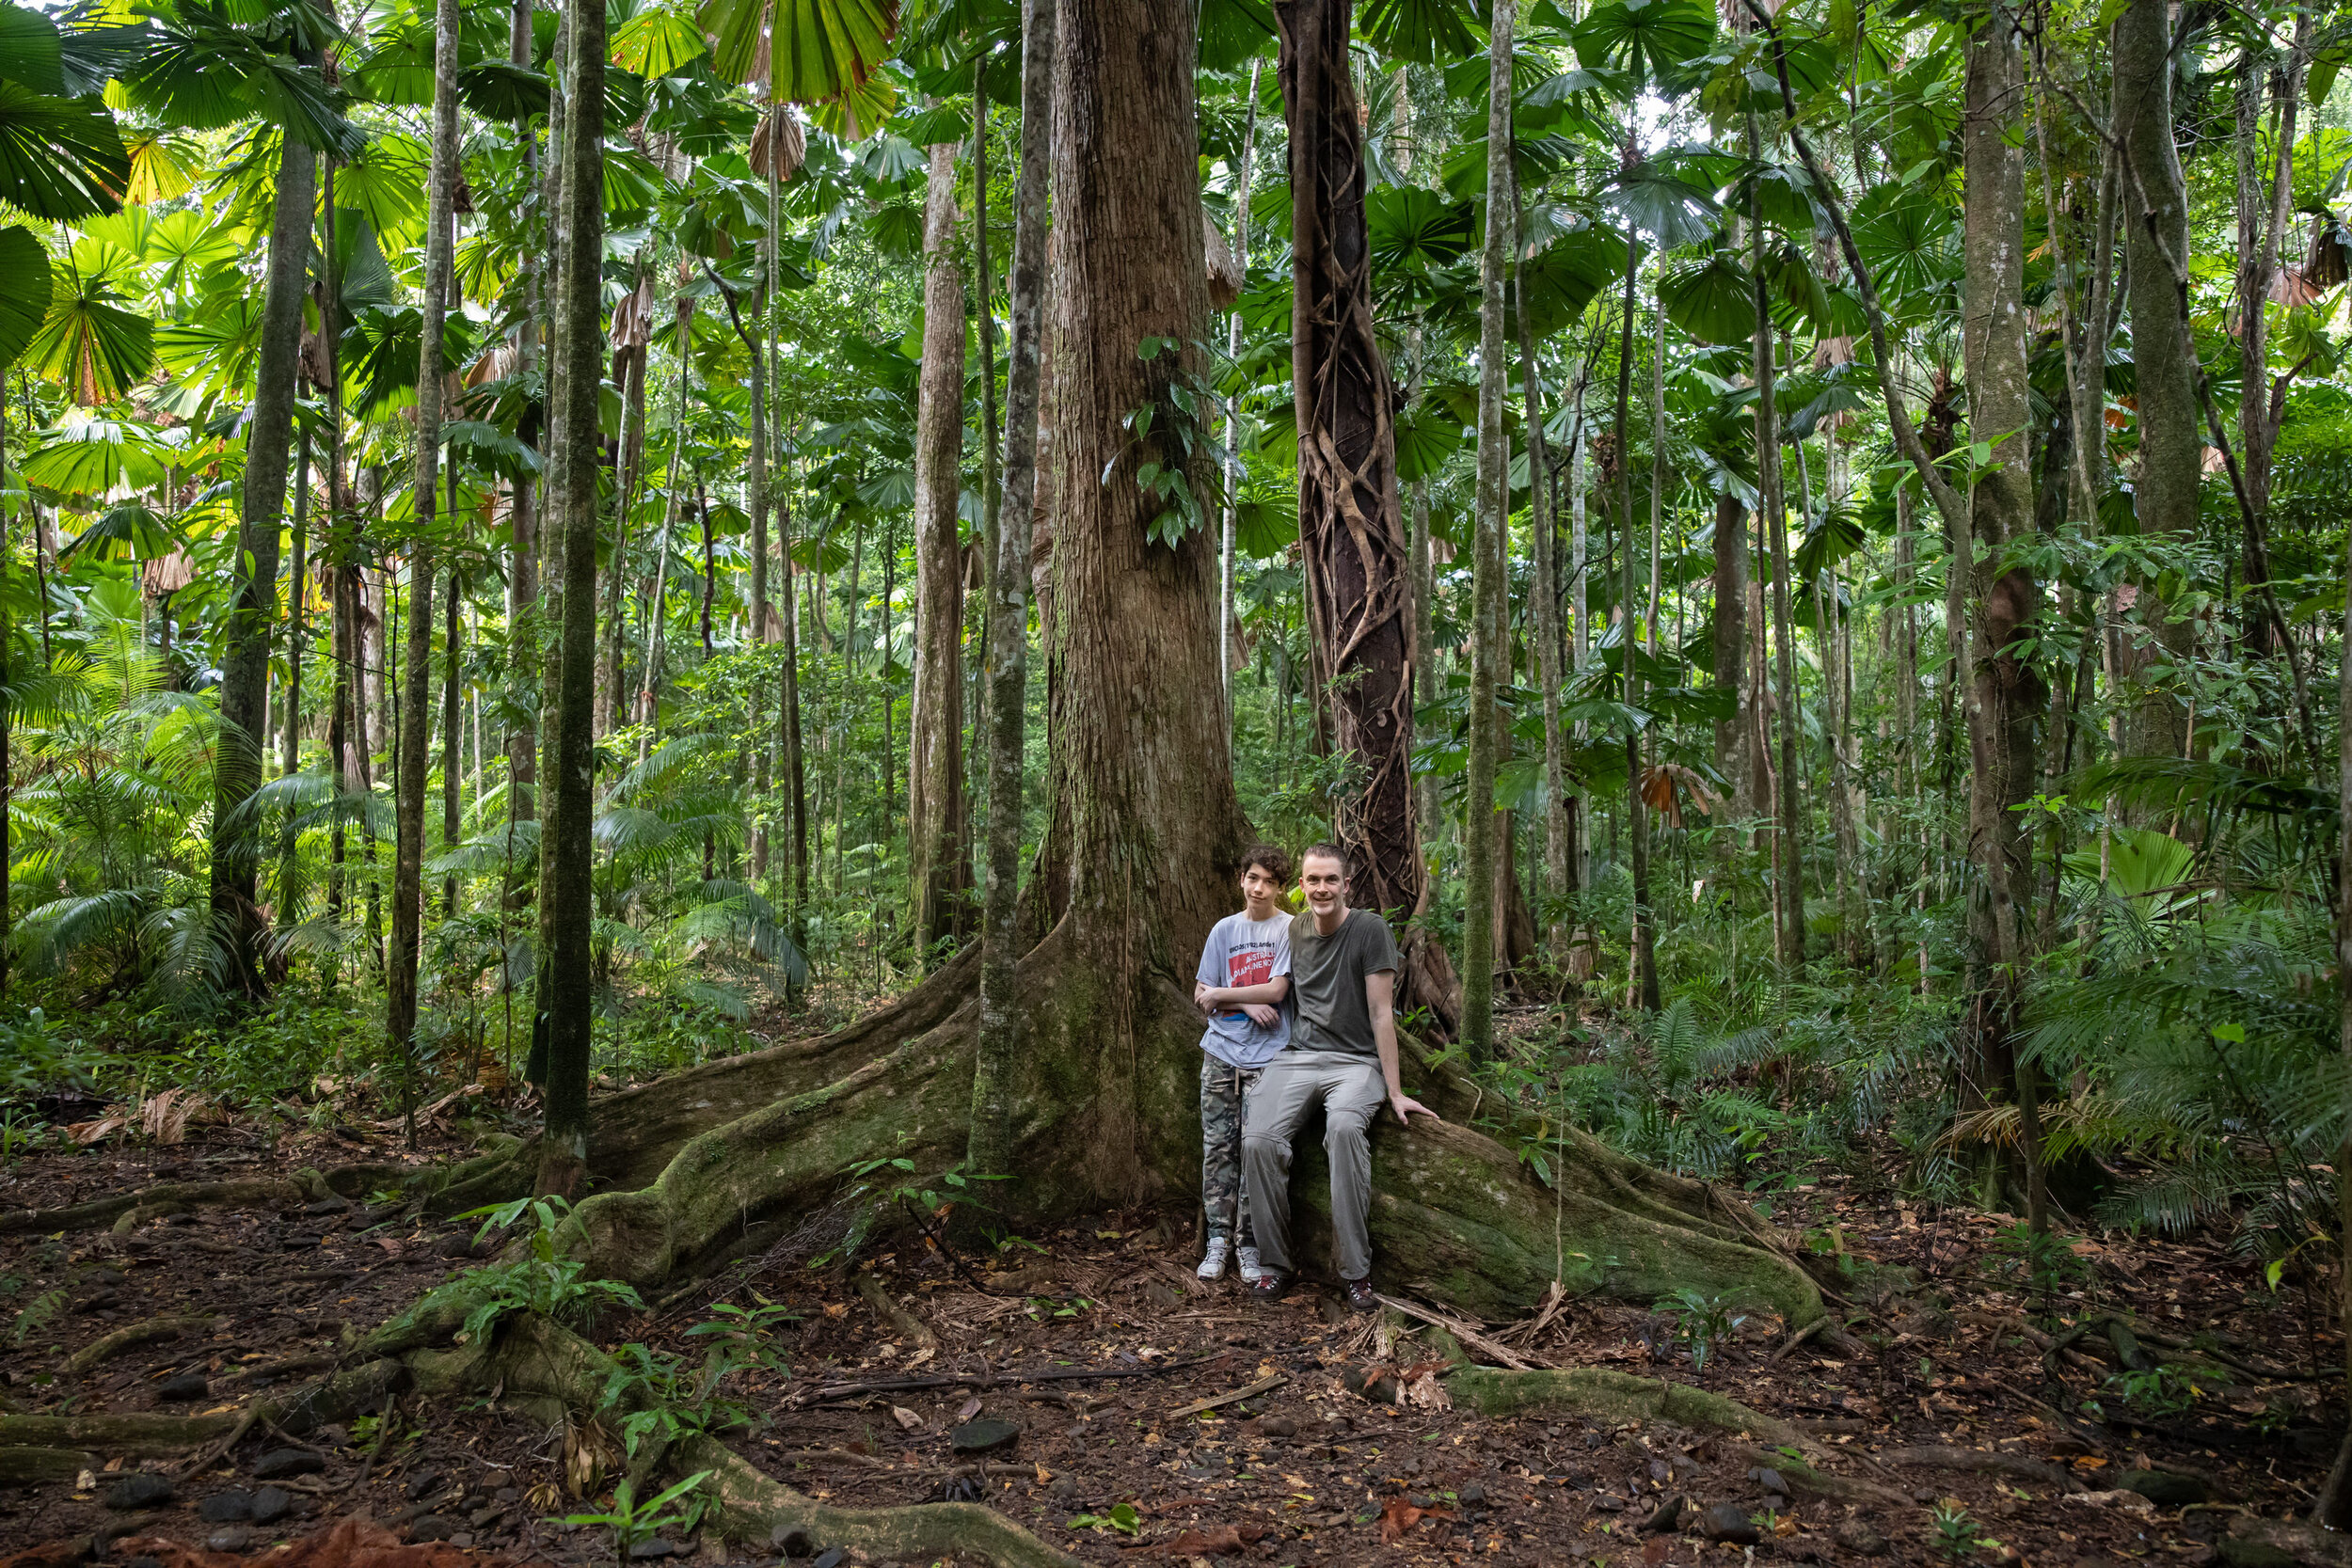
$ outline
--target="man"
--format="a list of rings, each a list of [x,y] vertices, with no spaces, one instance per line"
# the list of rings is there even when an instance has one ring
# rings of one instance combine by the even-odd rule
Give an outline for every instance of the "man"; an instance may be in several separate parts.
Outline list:
[[[1286,1003],[1290,986],[1289,917],[1279,904],[1290,874],[1289,856],[1278,847],[1259,844],[1247,852],[1241,886],[1246,908],[1213,927],[1197,969],[1195,1000],[1210,1016],[1201,1042],[1202,1192],[1209,1241],[1197,1275],[1205,1281],[1220,1278],[1238,1241],[1238,1261],[1243,1281],[1254,1284],[1262,1273],[1245,1200],[1239,1157],[1243,1107],[1264,1065],[1284,1050],[1290,1035]]]
[[[1243,1146],[1243,1168],[1263,1274],[1251,1287],[1252,1296],[1270,1303],[1287,1294],[1295,1279],[1288,1182],[1292,1137],[1316,1105],[1325,1112],[1336,1259],[1347,1304],[1357,1311],[1374,1309],[1367,1223],[1371,1194],[1368,1126],[1384,1100],[1402,1124],[1414,1113],[1437,1117],[1402,1090],[1393,1014],[1393,985],[1399,958],[1391,932],[1378,912],[1350,910],[1344,901],[1345,864],[1343,850],[1318,842],[1302,858],[1302,881],[1310,910],[1290,924],[1291,991],[1295,1010],[1289,1048],[1268,1065],[1248,1101]]]

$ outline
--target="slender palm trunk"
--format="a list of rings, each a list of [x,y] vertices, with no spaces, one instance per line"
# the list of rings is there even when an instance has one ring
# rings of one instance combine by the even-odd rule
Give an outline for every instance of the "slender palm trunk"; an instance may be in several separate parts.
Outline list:
[[[594,777],[592,745],[597,507],[596,439],[603,331],[600,270],[603,232],[601,200],[606,29],[602,8],[584,5],[568,8],[572,28],[565,146],[564,263],[557,312],[557,356],[565,366],[564,402],[556,412],[565,459],[557,480],[562,519],[562,628],[548,817],[543,840],[550,868],[547,955],[541,974],[546,1014],[546,1111],[538,1189],[570,1195],[585,1174],[592,1022],[591,958]]]
[[[254,404],[248,432],[233,594],[223,659],[211,847],[210,905],[214,927],[224,946],[223,978],[228,988],[257,998],[266,990],[262,958],[262,921],[256,899],[260,847],[259,823],[247,801],[261,782],[264,708],[277,606],[277,581],[298,370],[302,295],[307,282],[317,161],[314,150],[287,136],[278,169]]]
[[[389,1025],[393,1046],[409,1062],[410,1137],[413,1143],[414,1052],[422,911],[421,876],[430,677],[429,665],[439,449],[444,400],[443,339],[453,264],[453,202],[458,173],[457,55],[460,46],[458,0],[437,0],[436,22],[436,75],[421,326],[413,496],[416,541],[409,559],[410,593],[398,759],[395,773],[395,862],[388,1002]]]
[[[1490,19],[1488,147],[1485,239],[1481,266],[1479,421],[1474,532],[1470,748],[1465,813],[1465,921],[1461,1037],[1476,1061],[1491,1057],[1495,931],[1493,919],[1500,863],[1493,801],[1497,770],[1497,736],[1491,721],[1499,675],[1490,628],[1498,623],[1508,586],[1502,581],[1503,531],[1507,525],[1509,456],[1503,409],[1507,357],[1503,293],[1511,231],[1512,67],[1516,0],[1494,0]]]

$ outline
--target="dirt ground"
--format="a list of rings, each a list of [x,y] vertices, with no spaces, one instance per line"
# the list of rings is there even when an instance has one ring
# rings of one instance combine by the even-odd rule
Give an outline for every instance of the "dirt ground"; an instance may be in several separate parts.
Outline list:
[[[601,1323],[597,1338],[700,1354],[716,1302],[788,1307],[775,1342],[789,1369],[732,1388],[754,1419],[728,1441],[787,1483],[839,1506],[978,1497],[1081,1560],[1459,1564],[2024,1561],[2038,1565],[2269,1560],[2225,1538],[2234,1521],[2300,1513],[2334,1453],[2340,1351],[2315,1291],[2268,1287],[2257,1263],[2217,1247],[2111,1237],[2077,1243],[2040,1292],[1998,1243],[2008,1220],[1908,1208],[1885,1181],[1857,1178],[1776,1195],[1775,1221],[1864,1264],[1830,1331],[1794,1344],[1776,1320],[1740,1320],[1698,1370],[1673,1316],[1599,1300],[1570,1300],[1543,1325],[1482,1325],[1532,1366],[1601,1366],[1724,1393],[1801,1430],[1827,1473],[1874,1488],[1859,1505],[1803,1494],[1735,1439],[1648,1418],[1492,1418],[1434,1404],[1433,1354],[1406,1320],[1356,1318],[1313,1290],[1269,1307],[1195,1279],[1189,1216],[1117,1215],[1043,1235],[961,1269],[927,1243],[843,1265],[772,1255],[718,1275],[666,1312]],[[0,1402],[8,1413],[234,1412],[264,1390],[328,1368],[343,1328],[369,1329],[471,1260],[469,1227],[432,1225],[360,1203],[171,1214],[119,1239],[107,1231],[0,1235]],[[601,1505],[564,1495],[564,1436],[481,1400],[396,1410],[389,1433],[330,1429],[307,1445],[265,1432],[141,1508],[108,1500],[126,1475],[171,1474],[183,1456],[122,1459],[115,1472],[0,1483],[0,1554],[110,1532],[249,1555],[359,1514],[452,1552],[563,1565],[613,1560],[605,1530],[558,1522]],[[170,1150],[121,1146],[24,1157],[0,1177],[0,1209],[53,1207],[164,1180],[215,1180],[397,1153],[343,1140],[262,1151],[223,1128]],[[128,1323],[190,1313],[211,1322],[72,1375],[72,1352]],[[2046,1386],[2043,1350],[2074,1324],[2122,1312],[2144,1331],[2126,1342],[2174,1371],[2136,1372],[2105,1325],[2056,1356],[2065,1393]],[[203,1518],[207,1497],[278,1487],[285,1511],[263,1524]],[[952,1451],[950,1430],[983,1417],[1014,1422],[1018,1435],[981,1460]],[[665,1546],[708,1561],[776,1562],[781,1544],[722,1544],[680,1537]],[[1408,1375],[1403,1405],[1352,1393],[1345,1374],[1373,1362]],[[883,1320],[852,1276],[870,1270],[931,1342]],[[2153,1341],[2167,1331],[2263,1370],[2207,1364]],[[1198,1408],[1255,1384],[1248,1399]]]

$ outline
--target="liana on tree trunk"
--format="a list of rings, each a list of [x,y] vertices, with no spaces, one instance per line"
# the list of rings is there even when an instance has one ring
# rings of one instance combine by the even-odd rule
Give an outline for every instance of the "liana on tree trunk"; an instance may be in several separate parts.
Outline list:
[[[1362,132],[1349,62],[1351,0],[1285,0],[1275,8],[1282,38],[1279,71],[1289,124],[1299,514],[1308,619],[1331,691],[1335,749],[1353,757],[1352,774],[1336,803],[1337,837],[1348,859],[1350,901],[1401,922],[1422,912],[1427,895],[1412,779],[1414,628],[1411,568],[1396,469],[1392,379],[1375,330],[1365,219]],[[1424,931],[1407,931],[1400,1002],[1429,1007],[1449,1023],[1456,1011],[1450,965]]]

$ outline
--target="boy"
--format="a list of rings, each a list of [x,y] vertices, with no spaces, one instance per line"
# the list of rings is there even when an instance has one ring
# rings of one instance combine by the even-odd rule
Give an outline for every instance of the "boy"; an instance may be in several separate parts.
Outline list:
[[[1276,846],[1259,845],[1248,850],[1241,883],[1246,909],[1218,922],[1210,934],[1197,969],[1195,1000],[1210,1016],[1201,1042],[1200,1108],[1203,1132],[1202,1189],[1209,1241],[1197,1275],[1205,1281],[1220,1278],[1237,1242],[1241,1277],[1253,1285],[1260,1276],[1259,1257],[1243,1196],[1240,1170],[1242,1123],[1246,1097],[1266,1063],[1282,1051],[1289,1040],[1290,917],[1279,902],[1292,870],[1288,855]]]

